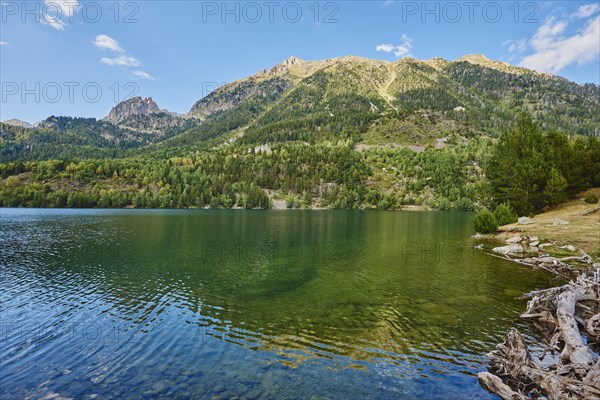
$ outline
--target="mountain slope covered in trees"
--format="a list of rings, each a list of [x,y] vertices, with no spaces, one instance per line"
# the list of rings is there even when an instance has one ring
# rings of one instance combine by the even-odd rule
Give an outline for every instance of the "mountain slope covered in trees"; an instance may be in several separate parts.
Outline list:
[[[266,207],[283,202],[288,206],[397,209],[410,204],[432,208],[468,210],[531,195],[531,209],[518,209],[526,214],[550,203],[544,199],[571,195],[587,186],[598,185],[597,138],[600,134],[600,87],[592,84],[579,85],[556,76],[540,73],[489,60],[483,56],[471,55],[455,61],[402,59],[393,63],[350,56],[321,61],[304,61],[294,57],[247,78],[220,87],[194,104],[188,114],[183,116],[160,110],[151,99],[135,99],[114,108],[110,119],[101,120],[52,116],[34,128],[0,124],[0,199],[3,206],[178,207]],[[536,153],[534,158],[525,157],[529,170],[513,174],[510,159],[520,151]],[[512,148],[499,138],[523,129],[527,123],[527,140],[517,140]],[[528,187],[503,188],[497,183],[508,175]],[[524,111],[532,118],[528,123],[521,115]]]

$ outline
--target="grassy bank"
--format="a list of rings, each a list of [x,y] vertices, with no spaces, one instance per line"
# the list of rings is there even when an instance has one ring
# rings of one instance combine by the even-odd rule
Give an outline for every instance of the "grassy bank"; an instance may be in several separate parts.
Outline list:
[[[560,245],[570,244],[586,252],[596,260],[600,259],[600,210],[587,215],[581,215],[586,211],[590,211],[600,206],[600,204],[587,204],[583,198],[593,193],[600,197],[600,188],[593,188],[579,194],[576,198],[559,205],[548,211],[537,215],[532,218],[533,223],[525,225],[516,223],[502,226],[498,229],[506,234],[520,232],[528,236],[538,236],[541,242],[547,241],[556,242],[556,246],[552,246],[545,249],[549,254],[560,255],[564,250],[559,249]],[[567,225],[552,226],[556,218],[567,221]]]

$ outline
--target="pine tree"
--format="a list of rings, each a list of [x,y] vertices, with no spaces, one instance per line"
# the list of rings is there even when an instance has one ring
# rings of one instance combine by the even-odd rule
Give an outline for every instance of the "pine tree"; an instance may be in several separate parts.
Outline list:
[[[553,168],[550,173],[550,175],[544,191],[544,196],[547,204],[552,206],[560,203],[566,201],[567,197],[567,181],[557,170]]]
[[[545,185],[547,173],[546,161],[540,147],[543,140],[542,134],[527,114],[521,114],[516,129],[501,136],[496,149],[490,161],[486,172],[491,185],[496,203],[508,203],[519,215],[526,215],[543,208],[544,202],[542,190]]]

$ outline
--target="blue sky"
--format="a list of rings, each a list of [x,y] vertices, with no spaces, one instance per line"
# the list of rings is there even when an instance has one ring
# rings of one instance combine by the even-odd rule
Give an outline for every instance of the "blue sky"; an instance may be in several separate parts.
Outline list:
[[[160,107],[183,113],[214,87],[255,73],[293,56],[311,60],[353,55],[392,61],[402,57],[456,59],[466,54],[481,53],[491,58],[562,76],[579,83],[592,82],[600,85],[600,3],[592,1],[545,2],[481,1],[245,1],[130,1],[43,0],[39,1],[2,1],[0,21],[0,69],[2,85],[0,120],[16,118],[34,122],[55,114],[103,118],[115,104],[133,94],[153,97]]]

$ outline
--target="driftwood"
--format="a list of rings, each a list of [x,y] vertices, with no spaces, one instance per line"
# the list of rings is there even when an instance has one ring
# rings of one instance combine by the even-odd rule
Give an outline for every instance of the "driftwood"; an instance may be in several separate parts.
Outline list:
[[[520,264],[537,268],[543,269],[547,271],[564,277],[571,276],[573,273],[573,267],[556,258],[547,256],[529,257],[523,257],[508,253],[503,255],[493,254],[489,254],[494,257],[511,261]]]
[[[566,262],[574,262],[586,268],[593,264],[593,258],[580,249],[581,256],[571,256],[560,258],[553,257],[547,254],[539,254],[535,256],[529,255],[525,258],[523,252],[517,252],[515,253],[510,251],[504,252],[500,252],[500,254],[490,253],[490,255],[499,258],[508,260],[516,263],[542,269],[566,278],[579,274],[579,270]],[[530,249],[535,249],[534,252],[538,251],[537,246]],[[526,246],[521,248],[528,249]]]
[[[560,287],[532,292],[526,295],[531,298],[526,311],[521,317],[533,323],[548,341],[548,347],[538,356],[541,361],[547,353],[559,353],[557,363],[544,368],[533,360],[523,337],[516,329],[511,329],[504,343],[500,344],[489,355],[490,359],[489,372],[478,373],[478,379],[482,387],[506,400],[517,400],[533,398],[562,399],[600,399],[600,362],[590,348],[600,337],[600,269],[591,279],[582,274],[575,280]]]
[[[487,372],[481,372],[478,376],[478,380],[483,387],[490,392],[494,393],[498,395],[503,399],[510,400],[525,400],[528,398],[513,390],[507,385],[498,377],[494,375]]]
[[[588,334],[596,338],[600,338],[600,313],[598,313],[588,319],[586,326],[586,330]]]

